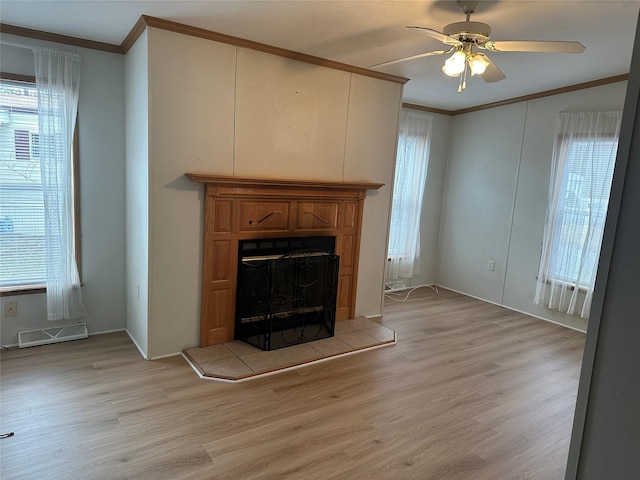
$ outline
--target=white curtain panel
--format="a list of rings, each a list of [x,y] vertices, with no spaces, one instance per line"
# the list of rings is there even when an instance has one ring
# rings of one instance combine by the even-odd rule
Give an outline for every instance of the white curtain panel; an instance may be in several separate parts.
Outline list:
[[[410,279],[419,273],[420,247],[420,218],[427,171],[433,116],[422,112],[404,109],[401,113],[391,213],[386,280]]]
[[[590,310],[604,228],[621,122],[621,112],[582,112],[578,113],[561,113],[557,116],[548,203],[541,259],[537,280],[535,302],[569,314],[578,314],[584,318],[588,318]]]
[[[75,255],[73,179],[73,161],[72,150],[79,92],[80,58],[77,54],[40,48],[34,48],[36,84],[38,98],[41,171],[45,211],[47,314],[48,320],[75,319],[87,315],[82,300],[79,276]]]

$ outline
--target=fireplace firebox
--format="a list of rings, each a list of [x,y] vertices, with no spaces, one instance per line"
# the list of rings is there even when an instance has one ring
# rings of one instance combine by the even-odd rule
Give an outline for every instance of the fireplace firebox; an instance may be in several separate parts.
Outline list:
[[[236,304],[235,338],[246,342],[263,350],[270,350],[333,336],[335,328],[337,291],[339,268],[339,257],[334,254],[335,237],[298,237],[239,241],[238,253],[238,278]]]

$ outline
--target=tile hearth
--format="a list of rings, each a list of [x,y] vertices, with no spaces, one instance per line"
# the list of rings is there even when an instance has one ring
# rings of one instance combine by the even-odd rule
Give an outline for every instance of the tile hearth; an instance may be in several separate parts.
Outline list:
[[[203,348],[196,347],[183,350],[182,355],[194,370],[201,378],[231,382],[240,382],[343,356],[395,344],[396,340],[394,331],[362,316],[354,319],[335,322],[335,336],[270,351],[264,351],[238,340],[221,344],[213,345]]]

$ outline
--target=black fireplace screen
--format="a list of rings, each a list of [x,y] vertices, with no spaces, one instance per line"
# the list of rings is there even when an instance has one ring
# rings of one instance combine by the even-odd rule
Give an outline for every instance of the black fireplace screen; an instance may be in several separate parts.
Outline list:
[[[235,337],[264,350],[270,350],[333,336],[335,327],[335,318],[339,257],[333,253],[334,237],[314,237],[303,239],[285,239],[241,242],[238,276]],[[273,253],[301,246],[306,247],[284,253]]]

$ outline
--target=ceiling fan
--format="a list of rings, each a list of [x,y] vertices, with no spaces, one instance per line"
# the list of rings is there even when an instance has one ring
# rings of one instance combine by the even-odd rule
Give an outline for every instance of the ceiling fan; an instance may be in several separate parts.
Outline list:
[[[531,52],[554,53],[581,53],[586,49],[580,42],[572,41],[494,41],[490,40],[491,28],[488,24],[470,21],[470,16],[476,9],[480,1],[458,0],[458,4],[466,16],[466,21],[452,23],[444,27],[442,32],[427,27],[417,26],[406,26],[409,28],[420,31],[440,41],[449,46],[447,50],[432,51],[385,62],[371,66],[372,69],[429,56],[442,55],[453,53],[446,61],[442,69],[446,75],[460,78],[458,92],[465,90],[467,73],[470,69],[472,75],[478,75],[486,82],[496,82],[506,78],[505,74],[483,53],[474,52],[474,47],[493,52]]]

